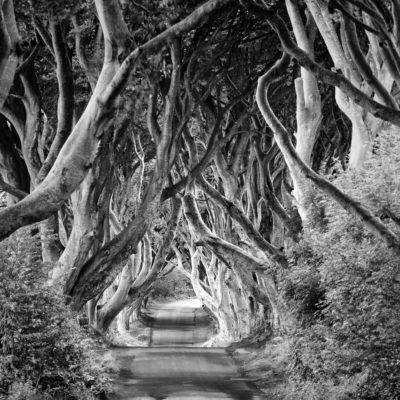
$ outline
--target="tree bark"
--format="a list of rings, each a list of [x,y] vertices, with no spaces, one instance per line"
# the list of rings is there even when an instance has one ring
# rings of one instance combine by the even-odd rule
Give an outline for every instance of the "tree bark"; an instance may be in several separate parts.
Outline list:
[[[13,0],[2,0],[0,3],[0,110],[2,108],[12,86],[19,61],[18,48],[20,39],[15,17],[13,2]]]
[[[279,17],[269,14],[268,19],[271,26],[277,33],[281,41],[284,51],[296,58],[300,65],[315,75],[316,79],[320,79],[329,85],[337,87],[341,92],[347,96],[356,104],[360,106],[376,117],[389,122],[400,127],[400,111],[387,106],[380,103],[371,98],[357,87],[341,73],[330,71],[324,68],[312,60],[309,55],[294,44],[284,23]]]
[[[270,274],[264,273],[266,285],[263,289],[255,282],[252,276],[252,272],[262,271],[267,269],[263,262],[251,255],[246,253],[237,246],[231,244],[216,236],[206,227],[201,218],[192,194],[188,193],[183,197],[184,214],[191,230],[197,239],[196,246],[204,246],[213,253],[233,271],[237,277],[256,301],[262,304],[275,309],[280,316],[281,325],[275,328],[286,330],[292,329],[292,323],[288,309],[280,297],[275,286],[274,280]]]
[[[61,26],[55,20],[53,15],[50,20],[50,30],[52,38],[52,47],[54,51],[56,63],[56,71],[59,93],[57,108],[57,129],[56,134],[53,140],[48,154],[36,178],[36,185],[43,181],[54,163],[61,149],[71,132],[73,124],[74,102],[74,88],[72,68],[68,53],[66,44],[63,38]]]
[[[26,167],[18,152],[18,141],[15,134],[13,132],[9,127],[6,119],[2,116],[0,116],[0,129],[1,133],[0,138],[0,189],[8,193],[9,193],[7,202],[8,206],[14,204],[29,194],[30,186],[30,181],[28,172]]]
[[[147,245],[147,249],[143,248],[143,259],[140,252],[131,257],[131,265],[125,266],[120,275],[120,281],[117,290],[111,299],[103,306],[98,314],[97,323],[97,329],[104,331],[108,329],[112,322],[123,309],[128,306],[133,304],[137,300],[141,298],[145,295],[164,265],[167,254],[174,239],[177,226],[179,222],[181,205],[179,199],[174,199],[172,207],[171,216],[166,233],[153,261],[151,255],[151,246],[150,241]],[[144,263],[141,269],[141,262]]]
[[[99,151],[92,167],[77,191],[72,194],[72,210],[74,216],[72,230],[66,246],[53,271],[51,283],[59,285],[65,289],[67,278],[71,279],[77,276],[82,266],[87,260],[103,243],[105,230],[108,228],[108,212],[111,195],[113,161],[111,156],[112,150],[109,137],[113,132],[109,129],[102,137]]]
[[[378,44],[379,37],[370,32],[365,31],[371,46],[368,62],[361,49],[354,22],[348,16],[345,11],[350,11],[353,6],[344,4],[341,8],[342,12],[341,35],[342,37],[340,41],[333,23],[327,5],[319,0],[307,0],[306,3],[316,22],[337,70],[341,72],[356,87],[368,95],[368,91],[375,93],[374,97],[382,104],[395,111],[398,110],[398,105],[390,93],[391,87],[391,82],[379,75],[379,71],[385,71],[388,65],[388,61],[384,54],[387,48]],[[355,97],[343,92],[337,87],[336,92],[337,103],[344,114],[352,121],[352,139],[349,158],[349,167],[355,169],[361,169],[372,147],[372,142],[381,124],[375,122],[383,116],[372,113],[366,116],[364,109],[369,110],[362,103],[358,103]],[[368,25],[373,26],[370,15],[363,13],[363,17]]]
[[[296,106],[296,120],[297,124],[296,145],[296,151],[305,164],[310,167],[312,164],[312,157],[314,144],[317,138],[318,132],[322,118],[321,101],[317,81],[313,74],[305,69],[301,67],[301,77],[296,79],[295,83],[297,103]],[[313,188],[311,182],[298,172],[296,168],[292,168],[288,165],[292,179],[294,189],[293,193],[296,200],[297,207],[304,226],[310,225],[317,226],[321,224],[321,219],[319,207],[315,203],[315,193]],[[286,5],[293,29],[297,44],[301,50],[308,53],[313,60],[314,46],[313,39],[309,37],[306,31],[305,25],[301,17],[297,2],[292,0],[286,0]]]
[[[303,162],[297,153],[290,140],[289,135],[285,128],[275,115],[270,107],[267,96],[269,86],[280,72],[287,64],[288,59],[285,54],[266,74],[259,78],[256,96],[256,100],[259,108],[265,120],[272,130],[276,141],[281,150],[287,164],[291,164],[291,168],[295,168],[305,177],[309,179],[320,189],[340,205],[347,211],[359,219],[365,226],[368,229],[378,237],[385,241],[388,246],[393,249],[396,253],[400,253],[400,241],[397,235],[394,233],[369,211],[364,207],[339,190],[338,188],[315,172]]]
[[[173,37],[178,36],[192,29],[205,21],[212,12],[228,4],[230,0],[210,0],[202,5],[181,21],[173,25],[166,30],[131,52],[119,66],[118,53],[113,51],[111,44],[116,40],[113,35],[120,21],[114,18],[115,13],[105,16],[103,12],[106,7],[100,0],[96,4],[106,44],[104,63],[97,84],[86,108],[60,152],[53,166],[42,183],[28,196],[19,203],[0,212],[0,241],[5,238],[18,228],[46,218],[59,209],[84,179],[95,157],[100,137],[112,118],[116,98],[124,87],[136,62],[148,52],[157,48]]]
[[[201,177],[196,180],[196,184],[219,205],[224,208],[231,218],[237,222],[244,231],[247,236],[252,242],[256,246],[262,251],[267,253],[281,260],[285,257],[282,252],[271,244],[261,236],[252,223],[247,217],[242,210],[241,210],[232,202],[227,199],[209,184],[205,181],[203,177]]]

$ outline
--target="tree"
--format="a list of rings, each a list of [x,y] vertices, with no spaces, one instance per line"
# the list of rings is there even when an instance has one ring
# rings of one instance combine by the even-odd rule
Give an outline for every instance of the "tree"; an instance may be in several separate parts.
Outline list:
[[[1,238],[5,237],[21,226],[43,219],[51,213],[57,211],[62,204],[84,179],[96,153],[98,146],[98,138],[109,123],[118,95],[124,87],[131,73],[133,65],[149,51],[153,50],[170,38],[189,30],[198,24],[204,16],[225,5],[228,1],[216,0],[211,0],[184,19],[135,49],[120,63],[119,58],[126,48],[129,35],[126,25],[123,21],[120,9],[116,2],[106,4],[101,1],[95,2],[104,38],[105,48],[103,65],[96,86],[85,110],[77,122],[69,138],[62,148],[51,170],[37,190],[17,204],[1,212],[0,217],[3,221]],[[116,45],[117,51],[113,50]]]
[[[93,341],[87,338],[59,296],[51,289],[42,287],[46,279],[46,266],[41,261],[41,248],[39,235],[33,236],[25,229],[23,234],[17,235],[2,243],[0,253],[2,268],[0,272],[1,279],[0,290],[0,336],[2,345],[0,356],[0,390],[2,395],[9,395],[15,398],[49,398],[67,398],[75,399],[82,398],[93,399],[103,392],[108,390],[107,378],[101,369],[87,358],[94,357],[94,348]]]
[[[307,0],[278,2],[211,0],[203,2],[126,2],[98,0],[81,4],[73,1],[60,5],[44,0],[29,6],[33,19],[22,6],[13,14],[3,1],[2,14],[18,32],[17,48],[27,38],[27,47],[19,56],[12,84],[4,87],[7,96],[1,105],[0,187],[9,193],[7,207],[0,211],[0,238],[30,223],[41,221],[41,257],[51,269],[50,284],[63,294],[76,313],[85,309],[89,324],[102,335],[114,327],[123,332],[155,285],[174,267],[184,274],[217,322],[219,333],[214,343],[226,343],[254,336],[257,332],[301,337],[292,358],[308,365],[291,371],[301,385],[307,384],[308,367],[318,376],[316,356],[304,354],[316,334],[316,349],[331,351],[318,335],[329,337],[337,344],[345,334],[350,338],[345,344],[353,352],[367,342],[375,327],[363,331],[362,320],[340,310],[349,298],[360,307],[369,302],[384,315],[387,302],[397,305],[395,296],[382,300],[375,285],[367,285],[357,301],[357,287],[335,278],[355,278],[361,267],[361,286],[368,273],[359,265],[372,263],[367,246],[389,253],[383,273],[374,270],[381,285],[397,279],[393,267],[399,253],[398,212],[394,197],[381,208],[370,202],[375,186],[363,179],[378,170],[379,139],[400,127],[398,104],[399,75],[398,20],[399,8],[397,2]],[[367,362],[375,372],[380,368],[375,361],[390,348],[391,327],[382,334],[385,345]],[[364,336],[358,341],[345,326],[347,317]],[[340,236],[340,226],[332,214],[342,217],[350,231]],[[355,353],[350,354],[351,378],[358,376]],[[9,44],[1,61],[10,66],[13,53]],[[329,376],[324,373],[316,390],[323,388]],[[395,313],[389,312],[386,320],[392,328]],[[346,260],[344,270],[335,265],[340,257]],[[359,243],[365,254],[349,249]],[[341,185],[351,175],[353,185]],[[331,266],[336,276],[325,277]],[[3,36],[12,38],[8,27]]]

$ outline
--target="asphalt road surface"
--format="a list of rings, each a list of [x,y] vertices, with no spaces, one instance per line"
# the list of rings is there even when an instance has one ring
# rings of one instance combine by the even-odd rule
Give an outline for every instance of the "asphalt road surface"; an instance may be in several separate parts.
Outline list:
[[[198,346],[209,338],[211,333],[209,325],[209,320],[197,301],[192,300],[163,304],[154,304],[150,315],[152,322],[151,347],[141,348],[119,348],[112,351],[120,370],[119,375],[115,381],[115,392],[111,400],[148,400],[152,399],[161,400],[165,399],[196,400],[232,399],[239,400],[254,400],[265,399],[260,393],[242,378],[234,361],[223,348],[202,348]]]

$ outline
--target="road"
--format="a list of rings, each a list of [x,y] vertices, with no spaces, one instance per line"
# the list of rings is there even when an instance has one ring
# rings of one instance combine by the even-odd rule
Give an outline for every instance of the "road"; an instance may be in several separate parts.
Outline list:
[[[163,304],[154,304],[150,316],[153,320],[152,324],[151,347],[143,348],[121,348],[112,350],[114,358],[117,362],[119,367],[119,375],[115,381],[115,392],[111,400],[160,400],[164,399],[197,400],[208,399],[255,400],[264,399],[260,393],[242,378],[235,362],[223,348],[208,348],[196,347],[210,337],[211,332],[206,314],[200,309],[197,301],[192,300]]]
[[[202,308],[202,303],[197,299],[190,299],[164,303],[152,303],[148,316],[152,319],[152,324],[150,344],[152,346],[199,346],[210,338],[213,332],[211,319]]]

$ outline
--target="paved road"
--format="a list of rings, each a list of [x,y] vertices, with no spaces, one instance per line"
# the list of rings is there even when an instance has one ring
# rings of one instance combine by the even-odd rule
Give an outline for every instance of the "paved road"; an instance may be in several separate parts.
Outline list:
[[[153,303],[148,314],[151,320],[151,333],[150,346],[200,346],[212,336],[213,332],[212,322],[210,318],[202,308],[202,303],[197,299],[184,300],[166,303]]]
[[[165,305],[155,305],[150,315],[154,320],[152,324],[152,347],[144,348],[123,348],[112,350],[113,354],[119,365],[120,371],[119,375],[115,382],[116,391],[111,400],[148,400],[152,399],[209,400],[225,399],[240,400],[255,400],[264,399],[261,394],[249,385],[240,375],[236,364],[224,349],[195,347],[201,342],[208,339],[211,331],[207,326],[207,319],[202,310],[197,308],[199,303],[193,301],[172,303]]]

